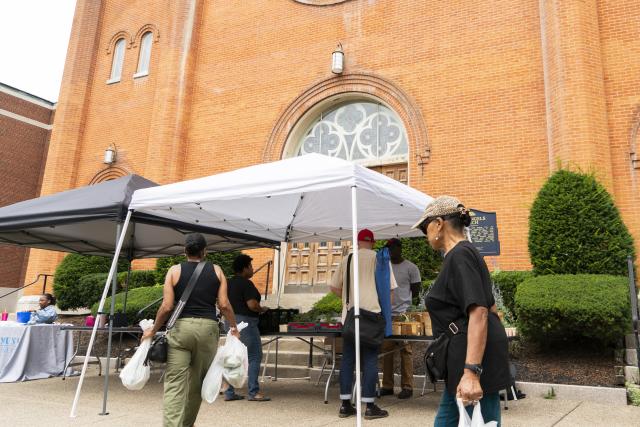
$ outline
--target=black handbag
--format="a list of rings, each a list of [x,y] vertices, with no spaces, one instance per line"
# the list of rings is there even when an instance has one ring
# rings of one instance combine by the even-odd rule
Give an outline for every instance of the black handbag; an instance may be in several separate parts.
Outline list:
[[[196,267],[192,274],[186,287],[167,324],[166,331],[164,334],[155,337],[148,352],[145,364],[149,361],[160,363],[167,363],[168,347],[167,335],[174,326],[184,307],[197,281],[201,274],[206,263],[206,261],[201,261]]]
[[[378,348],[383,344],[386,322],[382,314],[360,309],[359,311],[360,341],[361,345],[374,348]],[[343,339],[349,342],[355,342],[356,337],[355,324],[355,308],[350,308],[347,313],[342,332]],[[349,254],[347,262],[346,304],[349,305],[350,291],[350,279],[351,273],[350,269],[352,257],[352,254]]]
[[[438,336],[427,348],[424,358],[425,368],[432,384],[439,380],[445,380],[447,373],[447,368],[446,370],[448,348],[451,337],[460,333],[461,333],[461,329],[456,322],[451,322],[446,331]]]

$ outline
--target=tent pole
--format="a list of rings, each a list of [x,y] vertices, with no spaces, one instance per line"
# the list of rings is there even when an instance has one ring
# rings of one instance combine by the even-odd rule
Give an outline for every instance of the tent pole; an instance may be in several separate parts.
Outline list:
[[[358,254],[359,250],[357,237],[358,233],[357,208],[357,187],[354,185],[351,192],[352,210],[352,239],[353,251],[354,303],[355,333],[355,367],[356,389],[356,405],[357,415],[356,422],[357,427],[361,427],[362,423],[362,410],[361,405],[362,401],[361,388],[360,338],[360,326],[359,317],[360,313],[359,294],[359,269]]]
[[[113,275],[111,285],[111,299],[109,315],[107,353],[103,391],[103,401],[102,412],[98,415],[107,415],[109,414],[106,409],[108,395],[110,360],[111,358],[112,342],[113,325],[115,310],[115,303],[117,288],[117,262],[116,265],[116,269]],[[116,240],[116,246],[122,229],[122,223],[117,223]]]
[[[127,214],[124,224],[122,226],[122,230],[114,255],[107,280],[105,285],[97,311],[102,312],[107,295],[116,270],[120,253],[131,217],[132,211],[130,210]],[[95,339],[99,322],[95,322],[87,349],[79,381],[76,390],[70,414],[70,417],[75,418],[77,415],[77,406],[79,399],[91,352]]]
[[[280,302],[282,290],[281,275],[283,267],[282,262],[282,253],[281,248],[282,244],[276,248],[278,255],[278,265],[277,288],[277,301],[276,308],[280,308]],[[285,244],[287,244],[286,241]]]

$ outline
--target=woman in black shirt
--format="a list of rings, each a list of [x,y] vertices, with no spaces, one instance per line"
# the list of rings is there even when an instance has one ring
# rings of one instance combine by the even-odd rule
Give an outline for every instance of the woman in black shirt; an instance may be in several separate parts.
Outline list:
[[[422,216],[415,226],[425,234],[430,245],[444,254],[444,261],[440,272],[425,300],[434,327],[434,335],[438,336],[446,330],[457,331],[450,339],[447,355],[447,374],[445,379],[446,387],[435,420],[435,426],[457,426],[459,416],[456,399],[460,397],[471,415],[472,405],[480,401],[484,422],[495,421],[500,425],[500,409],[499,390],[505,389],[510,380],[508,365],[508,351],[506,334],[497,314],[489,271],[482,257],[466,237],[465,228],[472,222],[469,212],[459,200],[450,196],[441,196],[428,205]]]

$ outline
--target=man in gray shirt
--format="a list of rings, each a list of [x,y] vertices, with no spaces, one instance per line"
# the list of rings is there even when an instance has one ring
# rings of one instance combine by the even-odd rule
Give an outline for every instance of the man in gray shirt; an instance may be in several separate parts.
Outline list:
[[[393,320],[405,320],[403,315],[408,310],[414,298],[418,298],[421,285],[420,271],[416,265],[402,257],[402,242],[397,239],[390,239],[386,245],[389,249],[393,272],[398,286],[395,290],[392,305]],[[411,343],[407,343],[392,341],[385,341],[382,348],[383,353],[390,352],[383,359],[383,385],[380,391],[381,396],[394,394],[394,354],[399,351],[401,358],[401,390],[397,398],[406,399],[413,395],[413,371],[412,348]]]

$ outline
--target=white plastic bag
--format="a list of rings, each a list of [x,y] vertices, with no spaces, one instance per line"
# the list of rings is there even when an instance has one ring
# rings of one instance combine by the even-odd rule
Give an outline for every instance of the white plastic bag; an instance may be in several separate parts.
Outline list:
[[[457,404],[459,412],[459,420],[458,427],[497,427],[497,421],[492,421],[485,424],[484,420],[482,416],[480,403],[475,404],[473,411],[472,417],[469,416],[462,402],[462,399],[458,398],[457,400]]]
[[[124,387],[130,390],[141,390],[147,382],[150,376],[150,366],[144,364],[153,339],[149,338],[145,338],[141,343],[133,356],[120,373],[120,378]],[[150,319],[141,320],[139,324],[143,331],[146,331],[154,327],[154,321]]]
[[[216,399],[219,393],[222,383],[223,376],[230,385],[238,389],[243,386],[248,374],[248,355],[246,346],[237,338],[229,332],[226,337],[225,345],[219,347],[214,359],[209,368],[202,385],[201,394],[202,399],[212,404]],[[239,332],[249,325],[245,322],[241,322],[237,328]]]

